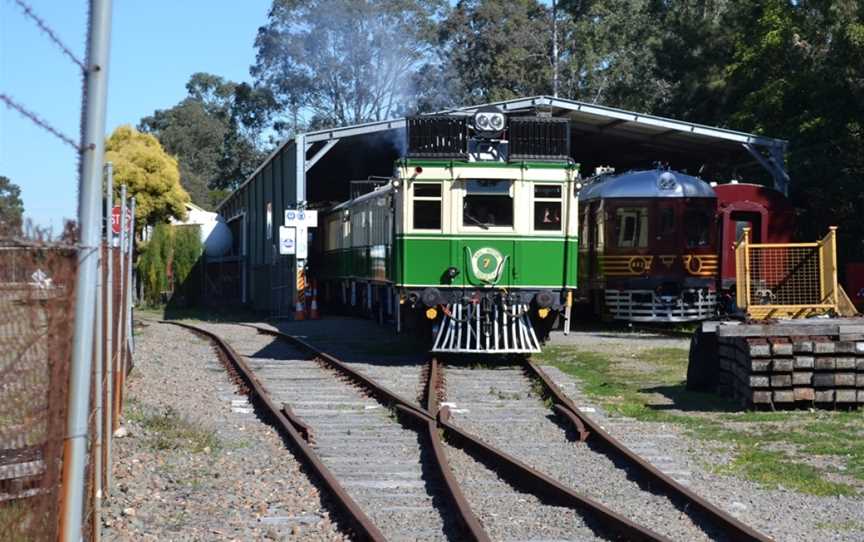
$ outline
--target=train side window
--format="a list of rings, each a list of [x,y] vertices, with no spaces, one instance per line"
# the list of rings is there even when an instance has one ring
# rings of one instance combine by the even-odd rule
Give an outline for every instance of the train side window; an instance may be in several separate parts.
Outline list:
[[[441,184],[437,183],[413,183],[413,229],[441,230]]]
[[[618,247],[622,248],[647,247],[647,239],[648,219],[647,210],[642,207],[637,208],[619,208],[616,212],[616,223],[617,229]]]
[[[468,180],[466,184],[466,191],[463,202],[463,225],[478,227],[486,229],[490,227],[512,227],[514,223],[514,200],[511,190],[513,181],[481,180]]]
[[[563,188],[559,185],[535,185],[534,190],[534,229],[544,231],[560,231],[562,222],[561,220],[562,208],[561,197]]]

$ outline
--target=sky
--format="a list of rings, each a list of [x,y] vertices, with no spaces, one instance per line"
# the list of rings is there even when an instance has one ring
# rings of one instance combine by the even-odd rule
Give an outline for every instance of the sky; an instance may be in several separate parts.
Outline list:
[[[106,135],[119,125],[137,123],[155,110],[169,108],[185,97],[185,85],[190,75],[200,70],[238,81],[250,81],[249,68],[255,59],[254,42],[257,29],[265,23],[270,0],[245,0],[241,2],[226,0],[114,0],[109,75]],[[28,19],[14,0],[0,0],[0,94],[6,94],[76,142],[80,136],[81,94],[81,70]],[[62,231],[63,220],[77,218],[78,160],[76,150],[0,102],[0,173],[21,187],[25,213],[37,225]],[[80,60],[85,58],[88,2],[84,0],[25,0],[37,13]]]

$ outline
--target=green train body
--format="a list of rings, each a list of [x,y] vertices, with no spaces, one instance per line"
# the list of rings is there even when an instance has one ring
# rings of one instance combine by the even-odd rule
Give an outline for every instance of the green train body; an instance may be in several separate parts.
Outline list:
[[[393,177],[366,193],[319,213],[319,257],[313,266],[325,304],[351,307],[384,320],[391,319],[399,326],[432,331],[432,351],[470,353],[535,353],[558,313],[569,305],[578,275],[578,168],[570,159],[544,160],[479,160],[428,157],[400,159],[395,165]]]

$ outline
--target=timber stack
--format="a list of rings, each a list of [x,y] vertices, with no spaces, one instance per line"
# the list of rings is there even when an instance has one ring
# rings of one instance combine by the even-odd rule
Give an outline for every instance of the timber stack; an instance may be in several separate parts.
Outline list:
[[[748,407],[814,407],[822,408],[847,407],[864,404],[864,318],[818,319],[761,323],[717,322],[703,324],[703,332],[715,331],[717,344],[718,393],[740,401]]]

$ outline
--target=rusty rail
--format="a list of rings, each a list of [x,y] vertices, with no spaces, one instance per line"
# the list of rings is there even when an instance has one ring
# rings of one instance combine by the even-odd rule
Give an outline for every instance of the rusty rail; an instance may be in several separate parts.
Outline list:
[[[669,540],[655,532],[639,525],[590,498],[581,494],[463,430],[449,421],[449,408],[443,407],[436,415],[383,386],[327,353],[299,338],[279,331],[250,324],[245,324],[261,333],[275,336],[300,347],[342,373],[356,383],[364,387],[370,394],[391,404],[400,412],[425,422],[435,424],[435,428],[441,427],[447,436],[511,474],[511,483],[523,487],[541,498],[592,514],[597,521],[593,528],[603,531],[610,531],[627,540],[656,542]],[[430,362],[429,374],[437,373],[437,365],[434,360]],[[427,407],[429,398],[437,389],[427,389]],[[463,516],[464,523],[469,526],[469,519]]]
[[[636,467],[639,473],[666,490],[669,495],[684,500],[692,508],[699,511],[727,533],[730,539],[738,541],[751,541],[770,542],[772,539],[748,526],[720,508],[706,500],[664,473],[622,444],[576,406],[571,399],[566,396],[544,371],[530,360],[525,360],[525,368],[529,375],[534,377],[540,381],[555,404],[555,410],[569,420],[580,433],[589,432],[582,441],[594,436],[602,441],[604,445],[614,453]]]
[[[378,542],[384,542],[386,539],[378,528],[345,490],[332,473],[323,463],[295,426],[296,419],[293,423],[273,401],[251,368],[233,348],[217,335],[209,331],[189,324],[172,321],[161,321],[165,323],[180,326],[202,335],[214,342],[233,367],[248,389],[251,402],[265,411],[282,433],[286,435],[295,446],[301,458],[316,474],[335,499],[336,504],[344,512],[359,536],[363,539]]]

